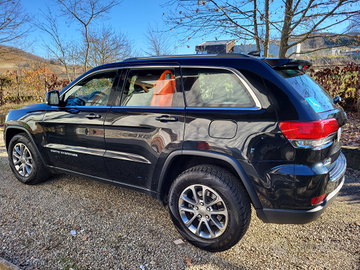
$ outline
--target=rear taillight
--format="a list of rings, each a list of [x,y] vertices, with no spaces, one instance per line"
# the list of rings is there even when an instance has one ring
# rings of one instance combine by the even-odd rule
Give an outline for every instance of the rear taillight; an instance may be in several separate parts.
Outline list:
[[[318,147],[324,145],[328,143],[333,139],[335,134],[339,128],[337,120],[334,118],[330,118],[332,119],[327,119],[315,121],[288,121],[280,122],[279,125],[280,129],[286,138],[296,147],[302,147],[309,148]]]
[[[324,200],[326,196],[326,194],[323,194],[323,195],[315,197],[314,196],[311,200],[311,205],[316,206],[314,205],[318,205],[322,203],[323,203]]]

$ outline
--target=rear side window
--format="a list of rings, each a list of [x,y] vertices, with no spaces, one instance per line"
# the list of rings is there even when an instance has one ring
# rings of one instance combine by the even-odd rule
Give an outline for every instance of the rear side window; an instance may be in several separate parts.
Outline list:
[[[218,69],[194,68],[182,68],[183,80],[187,106],[192,107],[254,107],[255,103],[251,97],[243,84],[235,74],[228,70]]]
[[[153,68],[155,69],[135,69],[129,70],[125,84],[125,90],[122,99],[121,106],[167,107],[175,106],[176,81],[174,77],[174,69]]]
[[[321,112],[330,110],[334,109],[334,105],[332,99],[328,93],[318,84],[310,77],[303,72],[297,69],[282,69],[276,71],[290,83],[293,87],[307,102],[314,110],[316,112]]]

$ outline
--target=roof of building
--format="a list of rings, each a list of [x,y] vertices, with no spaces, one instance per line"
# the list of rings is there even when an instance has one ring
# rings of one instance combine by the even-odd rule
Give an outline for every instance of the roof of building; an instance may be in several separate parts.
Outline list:
[[[200,46],[201,47],[205,46],[218,45],[226,45],[234,41],[235,40],[217,40],[215,41],[207,41],[203,42],[200,44],[196,45],[196,47]]]

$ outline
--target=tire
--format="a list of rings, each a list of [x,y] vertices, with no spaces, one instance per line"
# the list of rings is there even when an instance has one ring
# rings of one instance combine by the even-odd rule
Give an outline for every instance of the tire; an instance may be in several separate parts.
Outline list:
[[[11,140],[9,144],[8,153],[8,157],[10,166],[17,179],[21,182],[25,184],[32,185],[37,184],[46,180],[49,178],[50,174],[48,170],[44,165],[39,155],[31,141],[29,137],[25,133],[21,133],[14,136]]]
[[[223,251],[228,249],[235,245],[243,236],[247,230],[251,219],[251,209],[249,197],[243,186],[236,177],[226,170],[217,166],[209,165],[200,165],[191,168],[185,171],[178,176],[170,188],[168,205],[171,218],[179,233],[187,240],[194,245],[202,249],[213,252]]]

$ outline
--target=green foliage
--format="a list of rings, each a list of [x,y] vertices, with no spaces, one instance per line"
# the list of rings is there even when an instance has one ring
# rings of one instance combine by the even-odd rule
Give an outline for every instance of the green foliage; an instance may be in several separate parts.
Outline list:
[[[201,73],[199,76],[200,87],[201,91],[201,95],[204,100],[208,99],[211,100],[214,98],[214,94],[217,90],[218,91],[222,92],[225,96],[226,93],[227,99],[231,99],[231,98],[234,94],[234,78],[228,74],[220,74],[210,73],[212,74]],[[235,86],[237,82],[235,80]]]

